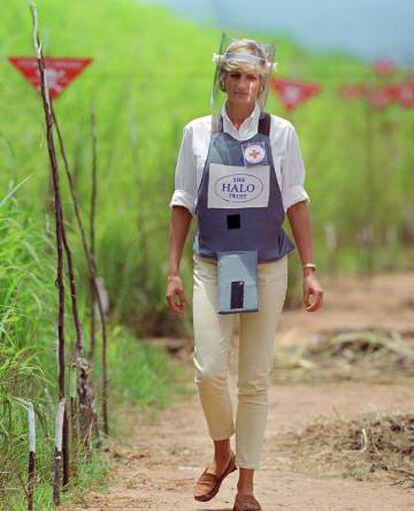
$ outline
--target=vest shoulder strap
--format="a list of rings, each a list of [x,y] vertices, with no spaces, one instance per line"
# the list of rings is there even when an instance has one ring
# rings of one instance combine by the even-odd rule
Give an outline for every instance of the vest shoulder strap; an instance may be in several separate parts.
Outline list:
[[[223,132],[223,121],[221,113],[220,115],[213,115],[212,120],[212,132]]]
[[[265,113],[259,120],[258,131],[259,133],[268,137],[269,137],[270,131],[271,121],[271,117],[269,113]]]

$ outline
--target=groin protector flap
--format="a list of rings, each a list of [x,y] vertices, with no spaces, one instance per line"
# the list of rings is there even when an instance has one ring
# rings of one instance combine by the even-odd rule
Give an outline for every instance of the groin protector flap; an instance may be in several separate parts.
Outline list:
[[[258,251],[217,251],[217,258],[218,280],[218,305],[219,313],[223,314],[245,312],[253,312],[259,310],[258,288],[257,283]]]

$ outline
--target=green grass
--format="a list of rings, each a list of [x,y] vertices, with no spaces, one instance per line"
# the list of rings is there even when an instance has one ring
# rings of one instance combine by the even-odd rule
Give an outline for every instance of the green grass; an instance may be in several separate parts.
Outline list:
[[[213,27],[203,26],[176,18],[163,9],[141,5],[134,0],[76,0],[69,2],[38,0],[40,27],[46,56],[90,56],[95,62],[59,98],[55,106],[61,124],[83,211],[87,215],[90,184],[91,148],[90,105],[94,102],[98,124],[99,193],[97,227],[97,249],[98,267],[109,291],[113,317],[143,335],[190,331],[189,318],[184,322],[166,309],[164,296],[168,259],[168,204],[174,187],[174,169],[183,125],[193,118],[207,113],[213,70],[210,53],[217,50],[219,31]],[[371,119],[372,147],[372,169],[367,168],[367,120],[365,106],[360,102],[343,102],[336,93],[340,84],[365,81],[378,82],[365,63],[336,53],[310,53],[278,33],[243,34],[277,42],[278,74],[320,82],[324,92],[292,114],[286,114],[278,99],[270,95],[268,110],[291,120],[298,130],[307,171],[306,188],[310,196],[315,258],[322,273],[330,270],[332,258],[343,271],[367,271],[366,250],[361,241],[361,233],[371,222],[374,234],[374,269],[412,268],[411,258],[402,255],[414,238],[414,185],[412,181],[414,117],[411,111],[394,106],[384,111],[374,112]],[[0,123],[0,185],[32,175],[29,184],[24,190],[24,206],[35,215],[43,215],[48,187],[47,164],[40,99],[5,58],[9,55],[33,55],[30,13],[22,0],[9,0],[2,14],[0,60],[0,106],[3,114]],[[332,222],[338,234],[338,255],[327,255],[325,232],[327,222]],[[191,246],[187,242],[182,269],[185,282],[189,282],[191,270]],[[396,234],[395,245],[388,235],[393,228]]]
[[[95,451],[90,462],[79,464],[79,470],[78,479],[71,482],[65,490],[61,492],[61,504],[66,505],[80,498],[87,489],[102,487],[108,484],[111,480],[111,465],[109,460],[101,455],[101,453]],[[52,484],[52,480],[46,482],[44,481],[37,484],[34,495],[34,509],[40,509],[44,511],[56,509],[56,507],[53,503]],[[21,496],[10,501],[4,502],[0,502],[0,508],[9,511],[21,511],[27,508]],[[22,494],[21,487],[17,491]]]
[[[58,400],[55,353],[54,349],[57,302],[57,290],[54,285],[55,265],[51,227],[44,219],[35,219],[21,208],[15,192],[0,208],[0,260],[0,441],[0,509],[22,509],[23,488],[21,481],[27,480],[28,439],[26,402],[33,401],[37,424],[36,481],[35,501],[38,509],[50,509],[53,473],[54,417]],[[187,395],[186,383],[190,375],[171,360],[165,351],[139,339],[124,327],[110,322],[108,330],[109,400],[111,434],[117,436],[124,434],[123,417],[126,408],[149,420],[176,398]],[[106,484],[110,473],[110,463],[95,450],[92,461],[80,461],[78,480],[72,480],[68,491],[62,494],[62,501],[74,498],[91,485]],[[98,396],[97,408],[99,414],[101,407],[100,335],[98,335],[96,363],[92,368],[91,376]],[[86,348],[89,341],[86,288],[80,284],[80,303]],[[66,351],[68,357],[70,340],[73,336],[67,296]]]

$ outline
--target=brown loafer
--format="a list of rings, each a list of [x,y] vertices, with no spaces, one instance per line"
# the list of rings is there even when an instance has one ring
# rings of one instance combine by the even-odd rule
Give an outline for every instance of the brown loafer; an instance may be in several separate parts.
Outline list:
[[[262,508],[260,504],[253,495],[243,494],[238,494],[235,499],[234,506],[232,511],[262,511]]]
[[[204,471],[197,482],[194,493],[194,498],[199,501],[205,502],[211,500],[218,492],[222,482],[225,477],[232,472],[237,469],[235,462],[235,454],[233,453],[227,466],[221,475],[218,475],[207,471],[208,466]]]

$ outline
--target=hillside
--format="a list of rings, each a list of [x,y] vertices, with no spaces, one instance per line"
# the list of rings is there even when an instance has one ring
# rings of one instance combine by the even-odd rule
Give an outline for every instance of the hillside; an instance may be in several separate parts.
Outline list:
[[[168,204],[174,187],[174,167],[183,125],[192,118],[208,113],[208,102],[213,72],[211,53],[217,50],[220,31],[178,19],[163,9],[145,6],[131,0],[76,0],[69,3],[39,0],[38,6],[45,56],[91,56],[95,61],[55,104],[85,212],[90,188],[91,144],[90,110],[92,103],[97,114],[99,183],[98,216],[98,261],[110,293],[113,315],[141,331],[162,332],[169,328],[171,319],[165,310],[163,297],[168,247]],[[412,228],[410,221],[414,187],[410,174],[414,158],[410,135],[414,129],[413,115],[394,106],[385,112],[375,112],[368,121],[363,103],[340,101],[335,88],[345,82],[366,79],[368,72],[363,63],[337,54],[310,54],[294,43],[274,35],[280,75],[320,82],[323,93],[293,114],[286,114],[278,100],[270,98],[268,110],[290,118],[298,130],[307,171],[306,188],[310,196],[316,258],[329,271],[338,266],[347,271],[365,271],[368,263],[363,241],[371,221],[376,245],[386,249],[375,261],[374,268],[409,267],[409,258],[396,252],[405,230]],[[19,194],[28,210],[39,214],[43,212],[48,188],[47,164],[40,102],[33,91],[7,61],[7,55],[33,55],[30,12],[20,0],[9,0],[4,11],[0,34],[2,42],[0,64],[0,105],[2,112],[0,123],[0,186],[31,176]],[[342,253],[326,254],[325,232],[334,226]],[[372,139],[368,150],[367,121]],[[184,276],[189,276],[189,264],[184,264]],[[255,37],[261,34],[242,34]]]

